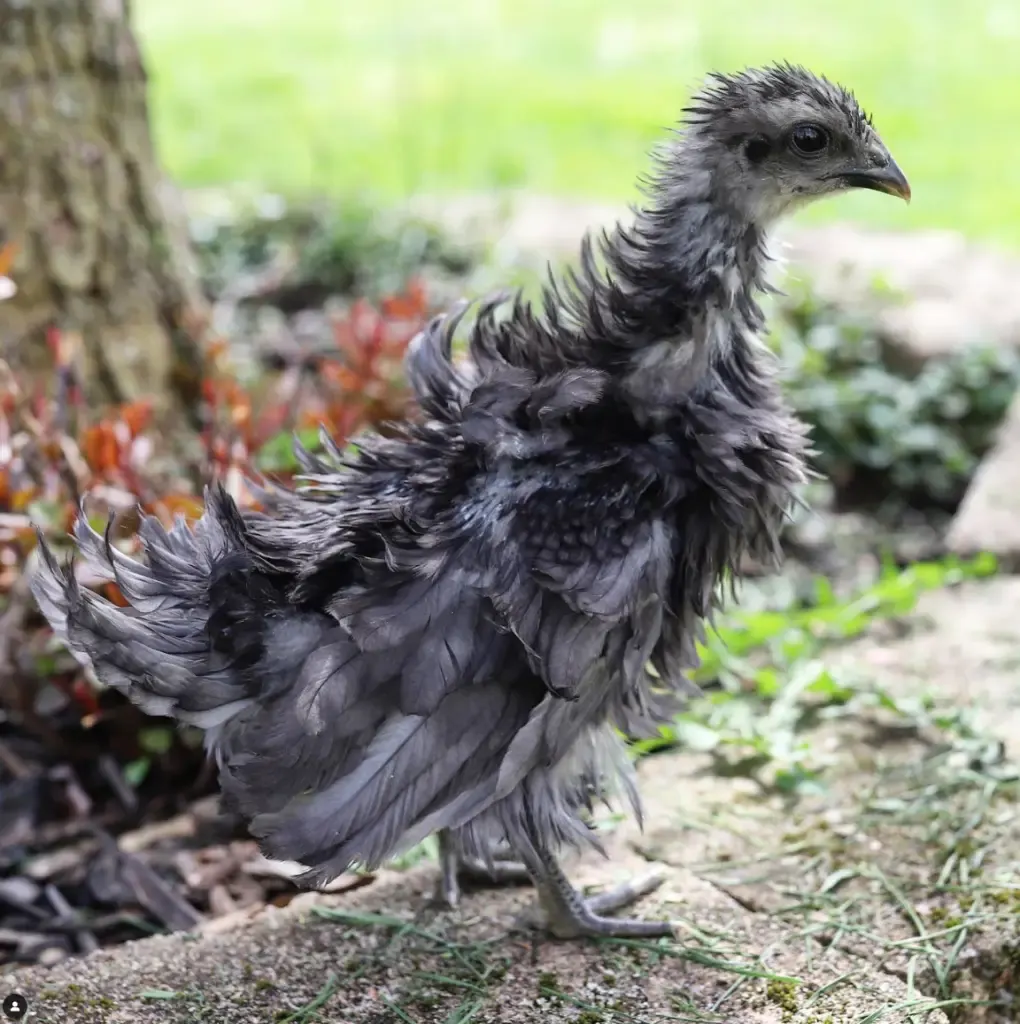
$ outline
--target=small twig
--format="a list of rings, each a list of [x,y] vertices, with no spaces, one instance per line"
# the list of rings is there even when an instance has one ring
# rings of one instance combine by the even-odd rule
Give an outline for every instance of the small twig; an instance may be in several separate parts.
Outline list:
[[[79,926],[72,931],[81,952],[87,954],[99,948],[99,944],[94,934],[79,921],[79,916],[56,886],[49,883],[45,888],[45,893],[48,900],[60,919]]]
[[[33,773],[31,768],[26,764],[22,758],[0,740],[0,762],[7,770],[10,775],[16,779],[25,779],[30,777]]]
[[[18,418],[38,446],[44,446],[50,439],[47,430],[31,410],[30,403],[9,364],[0,358],[0,389],[12,397]],[[63,457],[57,468],[71,493],[77,501],[90,475],[89,470],[74,440],[61,430],[57,439]]]
[[[64,783],[64,792],[74,816],[80,818],[87,818],[92,810],[93,801],[82,785],[75,770],[70,764],[64,763],[51,768],[47,774],[50,779]]]
[[[139,807],[137,795],[133,789],[125,782],[122,770],[113,758],[108,754],[102,754],[98,759],[97,766],[118,800],[129,814],[135,814]]]
[[[118,848],[115,839],[102,829],[94,828],[93,832],[104,847],[115,852],[117,856],[122,879],[132,891],[138,903],[166,925],[172,931],[189,931],[201,924],[204,919],[193,906],[181,897],[148,865],[135,855],[126,853]]]
[[[117,840],[118,847],[125,853],[137,853],[164,840],[171,839],[188,839],[196,834],[196,821],[191,811],[162,821],[144,825],[136,829],[122,833]]]

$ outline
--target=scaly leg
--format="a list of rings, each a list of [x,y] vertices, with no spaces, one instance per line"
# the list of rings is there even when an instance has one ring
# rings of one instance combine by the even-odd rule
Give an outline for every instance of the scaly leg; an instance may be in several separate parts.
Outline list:
[[[675,935],[672,922],[609,917],[603,916],[629,905],[658,888],[666,878],[662,872],[657,872],[621,885],[592,897],[585,898],[574,888],[560,867],[555,857],[543,850],[541,870],[534,873],[534,879],[539,895],[540,904],[547,917],[547,928],[556,938],[567,939],[585,937],[649,938]]]
[[[457,906],[460,898],[460,877],[466,877],[482,884],[493,885],[516,885],[532,882],[531,874],[524,865],[514,860],[510,849],[492,851],[492,864],[487,864],[478,859],[465,857],[460,853],[451,831],[443,829],[438,833],[440,877],[437,899],[450,908]]]

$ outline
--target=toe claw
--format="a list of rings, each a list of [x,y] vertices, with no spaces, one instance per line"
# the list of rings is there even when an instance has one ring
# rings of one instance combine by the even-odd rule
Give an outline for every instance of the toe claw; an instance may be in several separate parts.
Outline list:
[[[593,895],[585,900],[588,910],[595,915],[602,915],[629,905],[658,889],[666,881],[666,874],[660,870],[621,884],[604,892]]]

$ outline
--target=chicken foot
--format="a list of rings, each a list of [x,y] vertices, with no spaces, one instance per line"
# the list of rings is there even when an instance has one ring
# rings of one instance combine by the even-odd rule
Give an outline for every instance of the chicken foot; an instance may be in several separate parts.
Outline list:
[[[657,889],[666,880],[663,872],[655,872],[635,879],[590,897],[585,897],[573,886],[553,855],[542,850],[541,855],[542,867],[533,876],[539,896],[539,903],[546,916],[546,927],[554,937],[564,939],[584,937],[648,938],[675,935],[672,922],[605,916],[633,903]]]
[[[665,879],[663,872],[653,872],[587,898],[575,889],[552,854],[541,853],[541,869],[530,870],[522,863],[514,860],[510,848],[493,850],[491,863],[461,855],[451,832],[444,830],[438,834],[441,877],[436,898],[451,908],[458,905],[460,897],[460,878],[466,877],[486,885],[515,885],[530,881],[534,883],[538,892],[540,906],[545,915],[545,925],[555,938],[601,937],[642,938],[669,936],[674,934],[672,922],[609,917],[605,916],[632,904],[659,888]]]

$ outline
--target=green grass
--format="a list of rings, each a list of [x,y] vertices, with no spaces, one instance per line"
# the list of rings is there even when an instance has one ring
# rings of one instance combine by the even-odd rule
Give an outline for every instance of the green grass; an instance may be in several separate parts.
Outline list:
[[[370,191],[388,195],[512,187],[612,200],[628,200],[650,144],[677,116],[686,96],[706,70],[783,59],[803,62],[853,87],[911,179],[916,197],[910,208],[875,195],[849,196],[809,211],[807,218],[854,218],[895,227],[939,226],[1020,245],[1020,160],[1015,131],[1020,116],[1020,5],[1016,0],[984,0],[973,6],[953,0],[859,0],[851,5],[789,0],[781,4],[736,0],[684,3],[670,0],[309,0],[135,0],[134,15],[149,62],[158,143],[169,170],[189,187],[243,181],[289,193]]]

